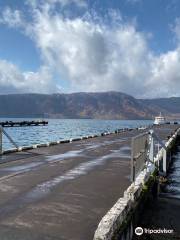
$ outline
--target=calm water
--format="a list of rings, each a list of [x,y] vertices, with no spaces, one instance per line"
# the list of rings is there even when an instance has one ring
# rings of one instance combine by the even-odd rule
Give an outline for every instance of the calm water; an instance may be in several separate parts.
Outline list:
[[[170,167],[168,177],[168,183],[165,189],[165,194],[169,197],[180,198],[180,147],[179,145],[176,153],[173,157],[172,161],[172,165]]]
[[[131,128],[148,125],[153,122],[149,120],[100,120],[78,119],[48,119],[49,124],[46,126],[27,127],[11,128],[4,128],[7,132],[19,146],[26,146],[39,143],[45,143],[47,142],[73,138],[78,137],[95,134],[99,134],[103,132],[112,131],[122,128]],[[3,137],[3,149],[8,149],[13,147],[5,137]],[[0,121],[6,120],[19,121],[25,119],[2,119],[1,117]],[[33,119],[27,119],[30,120],[35,120]]]

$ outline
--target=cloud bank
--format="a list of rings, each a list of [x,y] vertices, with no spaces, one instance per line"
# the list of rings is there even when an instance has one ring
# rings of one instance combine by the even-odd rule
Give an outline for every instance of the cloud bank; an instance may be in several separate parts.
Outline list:
[[[148,42],[148,36],[142,32],[138,31],[134,23],[125,21],[119,12],[114,11],[110,11],[103,18],[93,11],[88,11],[86,3],[82,0],[49,0],[43,5],[38,1],[34,0],[29,4],[32,20],[28,21],[24,18],[24,14],[18,10],[12,10],[6,8],[0,20],[0,22],[12,27],[18,28],[34,41],[35,45],[40,51],[42,61],[42,65],[37,73],[22,73],[13,64],[1,61],[0,64],[0,79],[1,91],[16,90],[22,92],[48,92],[59,91],[57,86],[61,86],[61,80],[66,81],[70,91],[108,91],[112,90],[124,92],[140,98],[153,97],[179,96],[180,80],[180,21],[176,20],[173,30],[176,36],[177,42],[177,47],[173,50],[160,55],[155,55],[150,48]],[[82,10],[83,7],[85,13],[80,16],[73,16],[67,9],[72,3]],[[5,69],[8,65],[12,66],[7,75]],[[59,82],[55,81],[52,73],[58,76]],[[38,88],[34,87],[38,85]]]
[[[53,93],[57,89],[55,85],[52,82],[52,76],[50,75],[50,71],[47,67],[43,67],[37,72],[22,72],[13,64],[4,60],[0,60],[0,89],[2,93],[15,93],[30,92],[49,93]]]

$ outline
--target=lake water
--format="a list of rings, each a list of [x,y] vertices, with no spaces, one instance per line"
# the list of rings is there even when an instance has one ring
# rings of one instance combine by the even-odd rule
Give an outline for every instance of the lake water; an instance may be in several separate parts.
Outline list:
[[[172,165],[170,167],[168,177],[168,184],[166,186],[165,190],[164,195],[168,195],[166,196],[180,199],[180,146],[178,146],[176,154],[173,156],[172,161]]]
[[[49,124],[46,126],[19,127],[13,128],[5,128],[5,130],[12,138],[16,142],[18,146],[28,146],[34,144],[42,143],[79,137],[88,135],[99,134],[103,132],[111,131],[115,131],[116,129],[127,128],[133,128],[142,126],[146,126],[153,123],[151,120],[102,120],[80,119],[48,119]],[[6,137],[3,136],[3,149],[8,149],[13,147],[9,142]],[[11,118],[5,119],[1,118],[0,121],[8,120],[15,121],[23,121],[24,119],[18,119]],[[26,119],[24,120],[36,120],[34,119]]]

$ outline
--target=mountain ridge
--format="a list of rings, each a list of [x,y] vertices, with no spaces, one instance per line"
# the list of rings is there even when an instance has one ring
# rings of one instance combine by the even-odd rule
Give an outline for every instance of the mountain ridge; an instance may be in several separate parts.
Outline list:
[[[137,99],[127,94],[120,92],[111,91],[107,92],[88,92],[71,93],[67,94],[65,93],[43,94],[34,93],[20,94],[6,94],[0,95],[0,117],[36,117],[43,118],[41,117],[58,118],[72,118],[105,119],[152,119],[161,112],[170,118],[176,117],[174,118],[180,117],[180,97],[163,98],[155,99]]]

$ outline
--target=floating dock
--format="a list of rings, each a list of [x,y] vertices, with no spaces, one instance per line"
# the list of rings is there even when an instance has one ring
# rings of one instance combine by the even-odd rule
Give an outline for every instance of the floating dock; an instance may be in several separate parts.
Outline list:
[[[66,143],[55,142],[52,144],[46,144],[50,147],[33,147],[28,150],[9,154],[3,154],[0,158],[0,239],[12,240],[16,239],[21,240],[37,240],[41,239],[56,240],[92,240],[96,229],[101,219],[106,213],[123,194],[130,184],[131,139],[138,134],[147,131],[147,129],[127,129],[123,131],[117,131],[113,133],[107,133],[102,136],[94,136],[86,137],[82,140],[78,139],[72,139]],[[153,126],[154,131],[165,143],[172,136],[179,125],[164,125],[160,126]]]
[[[48,124],[48,121],[42,120],[35,120],[31,121],[17,121],[19,122],[13,121],[8,121],[0,122],[0,126],[5,127],[19,127],[34,126],[44,126]]]

